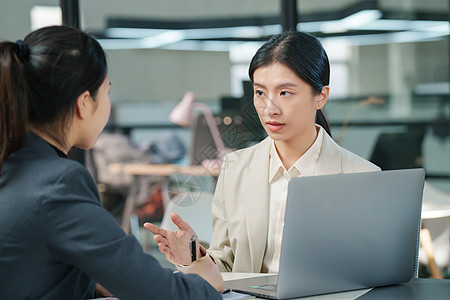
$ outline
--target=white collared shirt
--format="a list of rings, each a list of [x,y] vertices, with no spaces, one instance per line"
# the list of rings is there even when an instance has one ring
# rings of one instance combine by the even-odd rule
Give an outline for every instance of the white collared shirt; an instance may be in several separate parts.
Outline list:
[[[317,124],[319,131],[317,137],[312,145],[288,170],[284,167],[278,154],[273,141],[270,151],[269,166],[269,218],[268,235],[265,254],[263,261],[262,272],[274,273],[278,273],[285,213],[286,200],[287,198],[288,184],[291,178],[305,176],[314,176],[315,170],[320,153],[323,139],[324,129]]]

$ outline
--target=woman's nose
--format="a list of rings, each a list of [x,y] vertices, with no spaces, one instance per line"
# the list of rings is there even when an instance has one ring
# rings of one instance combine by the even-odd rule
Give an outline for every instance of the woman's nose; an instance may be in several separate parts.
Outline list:
[[[281,110],[280,109],[276,100],[277,99],[271,98],[267,98],[267,100],[265,110],[268,115],[279,115]]]

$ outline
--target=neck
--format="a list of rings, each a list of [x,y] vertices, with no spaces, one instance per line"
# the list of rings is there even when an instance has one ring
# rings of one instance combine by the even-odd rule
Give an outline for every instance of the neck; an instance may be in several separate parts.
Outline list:
[[[315,141],[317,137],[318,133],[316,126],[314,128],[306,131],[303,135],[291,140],[275,141],[275,146],[278,154],[284,166],[287,170],[312,146]]]
[[[48,143],[55,147],[61,151],[65,154],[68,155],[70,148],[66,149],[62,144],[53,137],[47,133],[43,131],[33,127],[32,129],[31,127],[31,131],[40,137]]]

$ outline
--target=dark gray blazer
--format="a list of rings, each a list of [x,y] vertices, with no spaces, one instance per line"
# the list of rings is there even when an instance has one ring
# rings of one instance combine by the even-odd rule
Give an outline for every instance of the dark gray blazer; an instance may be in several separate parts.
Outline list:
[[[4,163],[0,179],[0,299],[82,299],[94,297],[95,282],[100,283],[122,300],[129,299],[221,299],[220,295],[205,281],[197,275],[185,275],[162,268],[154,258],[144,252],[135,238],[124,233],[110,213],[101,206],[96,186],[88,171],[80,163],[59,156],[56,150],[35,134],[29,133],[26,145],[8,157]]]

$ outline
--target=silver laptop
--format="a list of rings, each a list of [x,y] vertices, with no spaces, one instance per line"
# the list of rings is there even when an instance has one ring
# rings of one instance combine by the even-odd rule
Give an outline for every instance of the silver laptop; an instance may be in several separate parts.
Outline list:
[[[280,263],[278,275],[260,277],[230,281],[226,283],[226,288],[270,299],[283,299],[403,283],[417,276],[419,239],[423,190],[425,173],[423,169],[399,170],[293,178],[289,183]]]

